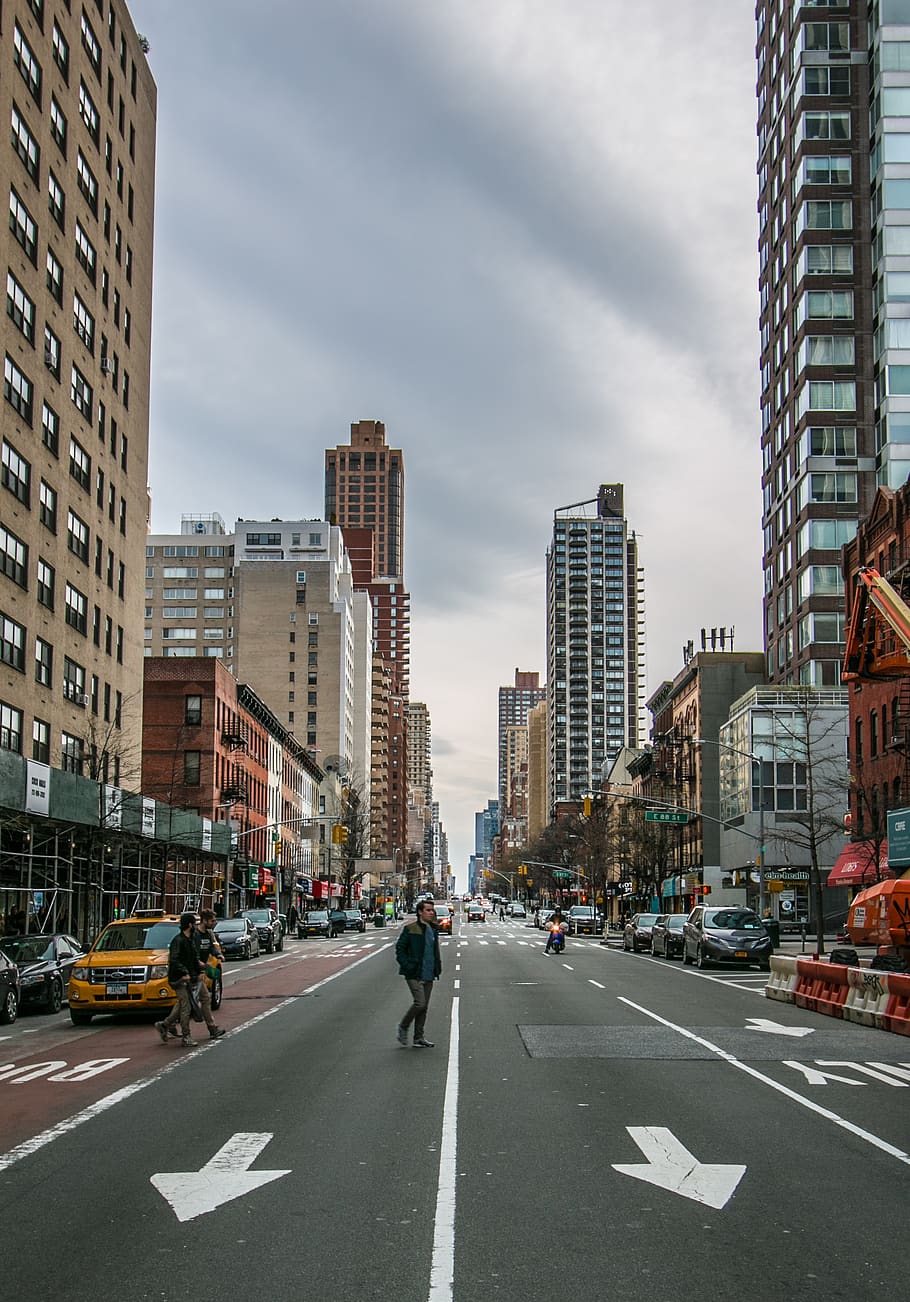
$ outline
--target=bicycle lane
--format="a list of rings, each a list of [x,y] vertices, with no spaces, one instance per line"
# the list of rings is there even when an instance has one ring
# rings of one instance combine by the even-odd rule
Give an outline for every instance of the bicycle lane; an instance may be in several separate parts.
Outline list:
[[[152,1080],[180,1059],[211,1043],[204,1025],[192,1023],[191,1032],[201,1048],[184,1048],[177,1038],[163,1045],[149,1016],[102,1016],[88,1027],[75,1027],[61,1018],[49,1026],[25,1027],[20,1020],[13,1029],[18,1032],[0,1040],[0,1156],[27,1143],[43,1131],[61,1125],[109,1095]],[[226,969],[224,998],[215,1020],[228,1032],[241,1030],[263,1012],[286,1000],[302,998],[316,982],[344,971],[376,947],[364,945],[332,950],[307,950],[247,967]]]

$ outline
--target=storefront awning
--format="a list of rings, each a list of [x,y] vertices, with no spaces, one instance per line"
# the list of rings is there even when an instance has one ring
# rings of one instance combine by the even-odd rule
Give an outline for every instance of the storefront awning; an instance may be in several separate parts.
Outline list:
[[[876,843],[871,841],[850,842],[840,854],[829,874],[826,883],[827,887],[841,886],[858,887],[869,886],[882,879],[893,878],[896,874],[888,867],[888,846],[886,841],[880,844],[876,867]]]

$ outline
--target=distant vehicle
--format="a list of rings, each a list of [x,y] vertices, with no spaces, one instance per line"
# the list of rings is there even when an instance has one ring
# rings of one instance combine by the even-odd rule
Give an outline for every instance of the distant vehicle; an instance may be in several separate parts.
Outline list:
[[[345,931],[352,931],[365,932],[366,928],[366,922],[359,909],[343,909],[345,916]]]
[[[651,935],[653,926],[660,915],[649,913],[637,913],[625,924],[622,950],[636,952],[651,949]]]
[[[708,907],[700,904],[691,911],[684,926],[683,962],[688,965],[694,961],[700,969],[712,964],[758,965],[761,970],[769,970],[773,946],[771,937],[757,914],[752,910],[739,907]]]
[[[681,957],[683,950],[683,928],[688,915],[684,913],[676,913],[659,915],[653,925],[651,932],[651,950],[653,955],[661,955],[666,958]]]
[[[220,919],[215,926],[215,935],[226,958],[235,956],[248,960],[260,954],[260,943],[258,929],[250,918],[239,916],[228,919]]]
[[[435,901],[435,909],[438,929],[440,932],[451,933],[452,928],[454,908],[446,902]]]
[[[595,935],[597,930],[597,917],[593,907],[586,905],[575,905],[570,908],[567,919],[569,934],[574,935],[586,934]]]
[[[284,937],[276,911],[270,908],[242,910],[234,916],[249,918],[257,929],[261,946],[269,953],[282,950]]]
[[[19,975],[17,966],[0,951],[0,1024],[11,1024],[16,1020],[19,1003]]]
[[[0,940],[0,948],[19,970],[20,1008],[38,1004],[47,1014],[60,1012],[72,969],[77,961],[84,956],[84,948],[76,938],[64,933],[52,933],[8,937]]]
[[[330,937],[330,923],[328,911],[324,910],[310,910],[298,921],[297,928],[298,938],[308,938],[313,936]]]
[[[473,902],[467,907],[466,914],[466,919],[468,923],[475,922],[485,922],[486,913],[482,905]]]
[[[508,915],[513,918],[526,918],[527,914],[524,905],[518,902],[514,902],[508,907],[507,911]]]

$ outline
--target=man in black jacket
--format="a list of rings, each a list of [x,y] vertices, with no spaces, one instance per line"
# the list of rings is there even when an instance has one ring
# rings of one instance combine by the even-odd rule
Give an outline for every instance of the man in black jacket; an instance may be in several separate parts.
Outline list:
[[[190,1037],[191,1006],[190,1001],[190,986],[195,985],[202,970],[193,940],[193,933],[195,929],[195,914],[185,912],[180,919],[180,929],[169,944],[168,980],[177,995],[177,1002],[164,1020],[154,1024],[162,1042],[166,1042],[172,1027],[176,1028],[176,1024],[179,1018],[182,1034],[182,1044],[186,1047],[195,1047],[197,1042]]]
[[[397,1028],[397,1039],[402,1046],[407,1045],[407,1031],[412,1022],[414,1026],[414,1047],[425,1048],[435,1047],[424,1036],[425,1021],[433,983],[441,974],[441,959],[433,900],[418,902],[415,922],[404,927],[396,943],[396,956],[400,973],[406,980],[412,996],[412,1003]]]

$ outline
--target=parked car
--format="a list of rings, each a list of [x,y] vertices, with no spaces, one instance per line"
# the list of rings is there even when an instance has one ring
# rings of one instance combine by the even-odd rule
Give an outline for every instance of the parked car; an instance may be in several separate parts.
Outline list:
[[[258,932],[260,945],[268,953],[275,951],[280,952],[283,948],[283,935],[277,912],[270,908],[242,910],[234,917],[245,917],[252,921]]]
[[[60,1011],[67,990],[72,969],[78,959],[84,956],[84,948],[77,939],[65,933],[52,933],[7,937],[0,940],[0,948],[19,970],[20,1008],[38,1004],[45,1012],[56,1013]]]
[[[345,931],[352,931],[365,932],[366,928],[366,921],[359,909],[343,909],[346,918],[345,927]]]
[[[17,966],[0,950],[0,1024],[11,1024],[16,1020],[19,1003],[19,975]]]
[[[739,907],[712,907],[697,905],[690,913],[684,926],[683,962],[688,965],[694,961],[700,969],[712,964],[758,965],[762,970],[769,970],[773,945],[771,937],[758,915],[751,909]]]
[[[482,905],[473,902],[467,907],[466,914],[466,919],[468,923],[475,922],[485,922],[485,911]]]
[[[169,944],[179,930],[179,916],[165,914],[162,909],[137,910],[130,918],[112,921],[103,928],[89,950],[72,966],[68,990],[70,1017],[74,1025],[87,1025],[98,1013],[121,1012],[147,1012],[159,1020],[173,1005],[177,997],[167,980]],[[217,1010],[223,996],[220,970],[211,990],[212,1009]]]
[[[623,950],[635,952],[651,949],[651,934],[654,923],[659,915],[651,913],[637,913],[631,917],[624,927],[623,942]]]
[[[567,917],[568,934],[573,935],[587,934],[595,935],[597,931],[597,919],[594,908],[588,905],[575,905],[569,909]]]
[[[250,918],[240,916],[219,920],[215,927],[215,935],[226,957],[237,957],[248,960],[260,954],[260,943],[258,929]]]
[[[687,917],[686,913],[660,914],[654,922],[651,932],[651,951],[654,956],[659,954],[668,959],[682,956],[683,948],[683,928]]]
[[[329,938],[331,933],[329,915],[327,910],[309,910],[297,923],[297,936],[302,939],[314,936]]]

